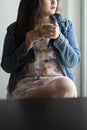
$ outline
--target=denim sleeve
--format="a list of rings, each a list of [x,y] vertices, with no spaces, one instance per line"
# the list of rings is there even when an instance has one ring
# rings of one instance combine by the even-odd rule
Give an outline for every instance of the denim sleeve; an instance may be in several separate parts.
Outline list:
[[[80,62],[80,51],[78,45],[78,43],[76,35],[75,30],[72,23],[68,20],[66,23],[66,27],[62,28],[64,29],[62,33],[61,31],[60,37],[55,40],[54,41],[53,45],[54,45],[56,49],[59,53],[57,54],[59,54],[58,59],[59,61],[60,59],[61,63],[67,67],[71,68],[73,67]]]
[[[31,58],[31,54],[30,56],[31,51],[30,49],[30,53],[28,53],[25,57],[25,59],[21,62],[19,61],[21,60],[19,60],[22,55],[25,54],[25,42],[21,43],[21,44],[16,50],[15,48],[16,46],[14,33],[13,35],[12,31],[11,33],[9,29],[7,29],[7,33],[5,37],[3,51],[2,57],[1,66],[5,72],[6,71],[8,73],[13,73],[11,72],[17,71],[18,68],[21,67],[31,60],[34,60],[32,59]]]

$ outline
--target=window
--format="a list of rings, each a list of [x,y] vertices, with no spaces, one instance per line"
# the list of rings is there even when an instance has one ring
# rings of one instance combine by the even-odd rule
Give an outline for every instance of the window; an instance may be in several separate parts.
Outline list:
[[[87,0],[81,0],[81,7],[82,5],[81,10],[82,8],[81,13],[81,17],[82,25],[81,38],[81,42],[82,40],[81,45],[81,56],[82,54],[81,59],[81,82],[82,80],[81,85],[81,96],[87,96],[87,12],[86,14],[87,10]]]

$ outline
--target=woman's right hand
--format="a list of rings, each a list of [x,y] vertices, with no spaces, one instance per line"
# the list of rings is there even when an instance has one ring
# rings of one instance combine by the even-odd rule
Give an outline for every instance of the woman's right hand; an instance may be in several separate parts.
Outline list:
[[[41,37],[39,35],[38,31],[34,30],[31,31],[26,33],[26,40],[25,38],[26,42],[27,51],[29,51],[33,46],[34,42],[35,42],[41,39]]]

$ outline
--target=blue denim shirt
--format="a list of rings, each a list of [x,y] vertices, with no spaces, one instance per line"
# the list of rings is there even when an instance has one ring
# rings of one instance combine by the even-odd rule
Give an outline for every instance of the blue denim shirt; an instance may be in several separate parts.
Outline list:
[[[49,47],[56,52],[57,56],[57,61],[65,75],[66,76],[73,80],[74,79],[74,75],[72,69],[72,68],[80,62],[80,51],[78,45],[78,43],[76,35],[74,28],[74,27],[71,21],[65,18],[59,14],[55,14],[51,16],[52,22],[56,19],[57,19],[60,29],[61,33],[59,37],[56,40],[50,39],[48,46]],[[24,75],[23,68],[26,63],[29,63],[34,62],[35,58],[33,48],[27,54],[22,62],[20,62],[20,56],[24,54],[25,52],[26,47],[25,45],[25,41],[23,41],[19,47],[13,52],[14,48],[16,47],[15,38],[15,30],[16,22],[14,22],[7,28],[7,32],[5,38],[3,52],[1,66],[5,72],[10,73],[10,76],[8,86],[9,91],[12,92],[14,90],[17,83],[18,82],[22,79]]]

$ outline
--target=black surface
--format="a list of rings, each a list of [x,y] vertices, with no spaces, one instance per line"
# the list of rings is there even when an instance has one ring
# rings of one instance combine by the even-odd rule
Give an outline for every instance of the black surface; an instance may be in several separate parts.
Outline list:
[[[52,130],[87,130],[87,98],[78,98],[76,99],[56,99],[50,100],[52,99],[47,100],[39,99],[31,99],[13,100],[0,100],[0,130]]]

